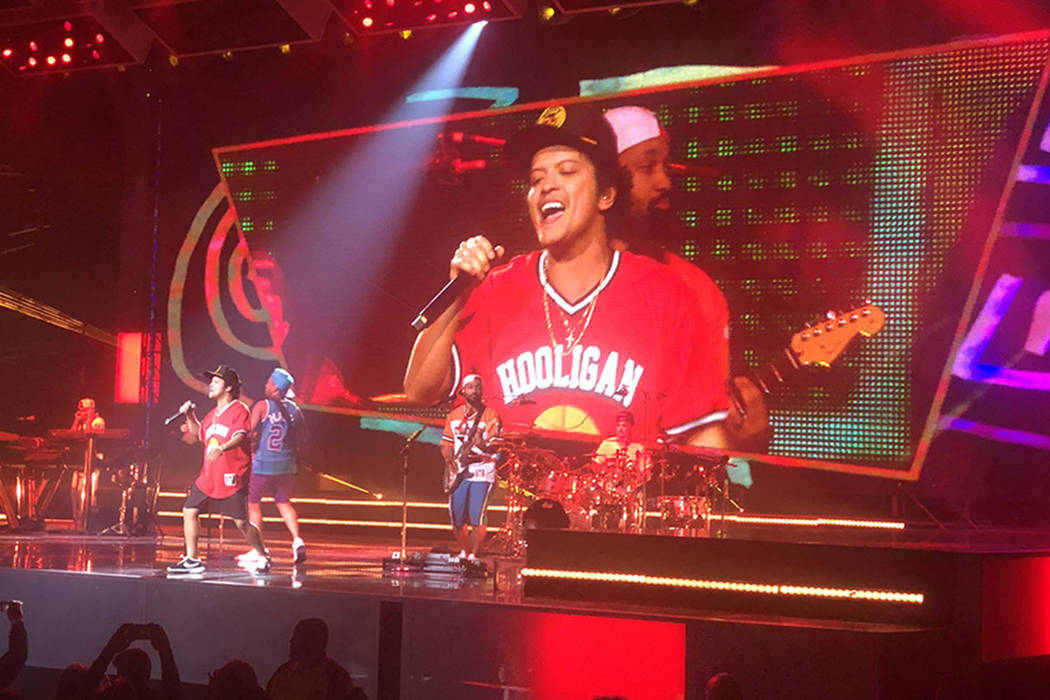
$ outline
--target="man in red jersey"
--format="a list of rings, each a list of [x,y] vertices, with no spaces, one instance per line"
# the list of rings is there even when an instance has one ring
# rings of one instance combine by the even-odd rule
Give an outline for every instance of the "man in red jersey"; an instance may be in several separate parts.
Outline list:
[[[729,405],[724,372],[712,377],[725,336],[724,328],[705,325],[694,294],[668,267],[651,259],[611,248],[609,219],[615,215],[620,173],[616,159],[615,134],[596,108],[581,105],[547,107],[534,124],[509,140],[505,154],[518,171],[528,176],[527,208],[541,249],[495,267],[505,250],[479,235],[461,243],[450,263],[450,275],[469,274],[478,284],[418,335],[405,376],[405,392],[411,400],[431,402],[445,398],[464,374],[477,373],[493,391],[492,403],[507,425],[514,423],[599,435],[613,434],[619,412],[631,408],[646,439],[663,432],[689,443],[723,448],[726,442],[722,425]]]
[[[270,569],[270,558],[263,544],[260,531],[248,521],[246,494],[250,456],[248,437],[249,427],[249,409],[240,399],[241,381],[236,371],[225,365],[220,365],[216,370],[202,373],[208,381],[208,397],[217,403],[201,422],[196,417],[193,404],[187,401],[180,409],[186,416],[183,439],[188,443],[203,442],[205,450],[203,465],[200,474],[192,486],[183,508],[186,554],[175,564],[167,568],[170,573],[203,573],[205,566],[198,556],[199,514],[201,509],[213,510],[231,518],[258,555],[252,567],[253,573],[264,573]]]

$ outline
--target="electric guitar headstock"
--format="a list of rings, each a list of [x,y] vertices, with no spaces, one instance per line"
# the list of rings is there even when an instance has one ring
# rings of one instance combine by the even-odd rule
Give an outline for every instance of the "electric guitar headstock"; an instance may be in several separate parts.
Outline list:
[[[789,348],[798,364],[806,366],[830,366],[857,335],[868,337],[878,332],[884,326],[885,317],[881,308],[870,302],[862,306],[842,313],[828,312],[827,319],[805,328],[792,336]]]

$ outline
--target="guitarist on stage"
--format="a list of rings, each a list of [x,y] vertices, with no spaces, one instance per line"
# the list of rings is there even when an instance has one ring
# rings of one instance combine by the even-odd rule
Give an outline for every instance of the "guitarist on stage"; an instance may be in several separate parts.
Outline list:
[[[459,392],[466,402],[450,410],[445,422],[441,451],[447,467],[445,486],[449,496],[450,517],[455,537],[461,548],[460,557],[473,561],[485,537],[487,504],[495,482],[495,451],[489,448],[489,443],[501,430],[500,418],[492,408],[484,405],[482,379],[474,373],[463,378]]]

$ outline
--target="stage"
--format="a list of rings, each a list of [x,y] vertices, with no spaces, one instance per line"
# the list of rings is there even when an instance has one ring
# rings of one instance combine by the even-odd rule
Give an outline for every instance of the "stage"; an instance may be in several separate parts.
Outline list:
[[[1050,535],[1036,532],[945,531],[911,528],[895,532],[824,532],[736,526],[722,539],[660,537],[571,531],[532,531],[527,561],[487,555],[488,578],[425,575],[383,576],[382,560],[399,547],[395,536],[310,534],[307,565],[293,568],[288,542],[273,539],[274,566],[269,574],[254,576],[238,568],[233,557],[244,549],[230,532],[201,542],[208,569],[200,576],[169,576],[164,568],[181,554],[181,538],[170,530],[162,539],[79,536],[58,532],[0,536],[0,596],[24,601],[30,644],[28,679],[75,662],[89,663],[120,623],[154,621],[166,627],[184,682],[206,684],[208,672],[234,657],[250,661],[263,682],[287,656],[287,640],[297,619],[319,615],[331,626],[330,654],[345,665],[370,698],[592,698],[603,694],[632,698],[702,698],[705,679],[724,670],[739,678],[747,698],[930,698],[944,677],[972,671],[986,684],[1011,678],[1013,692],[1022,691],[1047,652],[1040,622],[1050,610],[1042,592],[1050,558]],[[637,566],[659,567],[659,551],[680,557],[679,568],[714,566],[702,552],[714,550],[723,568],[739,558],[759,576],[763,565],[800,567],[794,578],[837,569],[848,580],[860,563],[905,556],[915,564],[911,571],[884,572],[884,576],[922,577],[915,571],[946,564],[954,581],[947,613],[929,587],[924,593],[933,613],[892,622],[838,608],[778,611],[769,602],[749,602],[748,591],[721,591],[722,599],[689,600],[668,586],[666,595],[633,592],[621,581],[611,590],[556,587],[526,574],[544,564],[554,548],[586,569],[587,557],[574,553],[581,545],[595,557],[612,547]],[[451,542],[438,534],[410,539],[410,551],[440,550]],[[780,568],[781,580],[791,581],[791,570]],[[804,558],[791,562],[794,550],[805,551]]]

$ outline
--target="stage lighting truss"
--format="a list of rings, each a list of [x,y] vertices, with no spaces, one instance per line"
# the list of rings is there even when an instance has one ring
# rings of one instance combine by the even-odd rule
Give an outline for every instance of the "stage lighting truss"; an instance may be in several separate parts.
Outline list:
[[[521,18],[525,9],[526,0],[332,0],[337,13],[356,34],[363,35],[391,33],[433,27],[470,24],[482,21],[492,21]]]
[[[553,0],[553,5],[562,13],[566,15],[599,11],[608,11],[614,14],[622,13],[627,10],[659,5],[678,4],[696,4],[685,2],[681,0],[645,0],[618,2],[611,0]]]
[[[64,19],[53,19],[25,25],[0,27],[0,62],[8,70],[17,75],[63,72],[73,70],[107,67],[137,63],[141,59],[120,43],[118,39],[92,16],[81,16]]]
[[[319,41],[333,10],[326,0],[135,0],[133,10],[138,19],[148,27],[173,56],[186,57],[218,54],[228,60],[237,51],[267,48],[277,48],[283,52],[290,51],[292,45]]]

